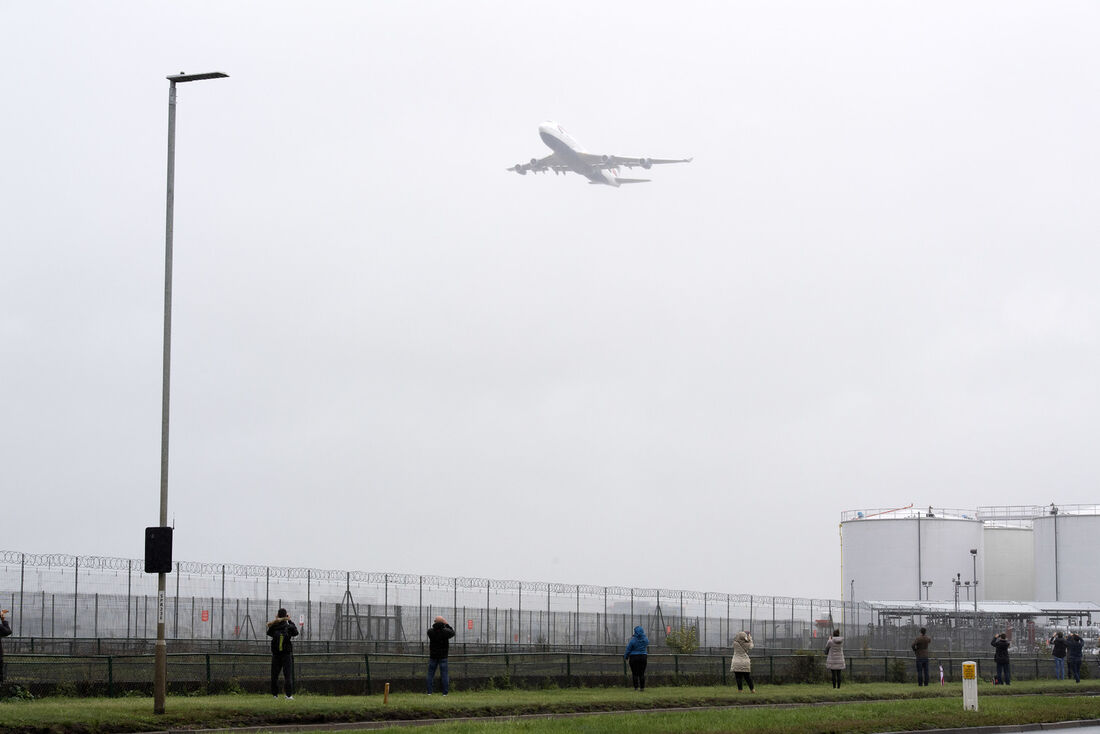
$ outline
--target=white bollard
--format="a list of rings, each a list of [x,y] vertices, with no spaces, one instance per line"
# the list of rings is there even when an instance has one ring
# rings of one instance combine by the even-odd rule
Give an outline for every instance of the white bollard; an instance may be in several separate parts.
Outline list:
[[[977,664],[972,661],[967,661],[962,664],[963,709],[978,711],[977,670]]]

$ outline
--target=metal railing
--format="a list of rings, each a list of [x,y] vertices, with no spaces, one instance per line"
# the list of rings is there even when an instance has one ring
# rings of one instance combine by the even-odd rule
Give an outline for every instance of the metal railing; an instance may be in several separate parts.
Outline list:
[[[612,686],[629,684],[630,675],[621,653],[549,652],[506,652],[486,654],[452,654],[448,660],[452,685],[460,691],[494,687]],[[7,682],[20,685],[39,695],[118,695],[132,691],[148,693],[152,678],[153,655],[118,655],[84,656],[18,654],[6,657]],[[425,683],[426,655],[370,653],[294,654],[296,684],[301,690],[315,693],[368,695],[379,691],[382,683],[389,683],[393,690],[421,690]],[[270,656],[266,654],[208,653],[169,654],[168,684],[175,692],[267,691],[270,684]],[[691,684],[708,685],[733,683],[728,654],[650,654],[646,677],[654,684]],[[827,678],[822,653],[752,655],[752,676],[760,683],[823,683]],[[912,656],[847,656],[844,679],[853,682],[906,682],[915,679],[915,665]],[[990,679],[996,669],[991,656],[968,655],[930,658],[931,679],[938,682],[941,666],[946,683],[957,681],[963,660],[976,660],[981,678]],[[1012,661],[1012,677],[1017,680],[1053,678],[1051,658],[1015,656]],[[1087,665],[1081,668],[1086,679],[1093,670]]]

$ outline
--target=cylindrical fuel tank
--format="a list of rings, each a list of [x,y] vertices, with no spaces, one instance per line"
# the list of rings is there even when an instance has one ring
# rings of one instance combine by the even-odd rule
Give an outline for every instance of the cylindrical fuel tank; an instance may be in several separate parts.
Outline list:
[[[982,599],[1010,601],[1032,601],[1036,599],[1034,533],[1031,528],[992,525],[987,523],[983,532],[985,556]]]
[[[875,510],[845,512],[841,524],[842,560],[842,594],[844,599],[884,601],[954,600],[957,579],[960,603],[974,602],[973,580],[982,578],[985,555],[983,548],[983,525],[971,511],[938,511],[929,507],[929,511],[890,512],[878,516]],[[979,585],[977,599],[985,599],[984,590]]]
[[[1050,601],[1089,601],[1100,604],[1100,577],[1095,568],[1100,549],[1100,514],[1075,514],[1056,513],[1034,518],[1034,570],[1036,599]]]

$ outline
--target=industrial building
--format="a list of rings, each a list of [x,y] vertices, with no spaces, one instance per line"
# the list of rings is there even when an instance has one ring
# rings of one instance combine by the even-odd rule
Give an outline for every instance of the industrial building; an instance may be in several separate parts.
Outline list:
[[[947,602],[953,610],[971,609],[977,612],[984,601],[1069,603],[1072,608],[1089,609],[1100,602],[1100,578],[1093,566],[1100,544],[1100,505],[1050,505],[1044,506],[991,506],[968,510],[907,506],[902,508],[853,510],[842,513],[840,525],[842,598],[859,602]]]

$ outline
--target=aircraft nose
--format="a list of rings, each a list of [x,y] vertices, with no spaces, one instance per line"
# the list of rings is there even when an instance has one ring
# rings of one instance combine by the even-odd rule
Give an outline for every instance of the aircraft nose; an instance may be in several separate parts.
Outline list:
[[[542,122],[538,127],[539,133],[557,133],[557,126],[554,122],[550,121]]]

